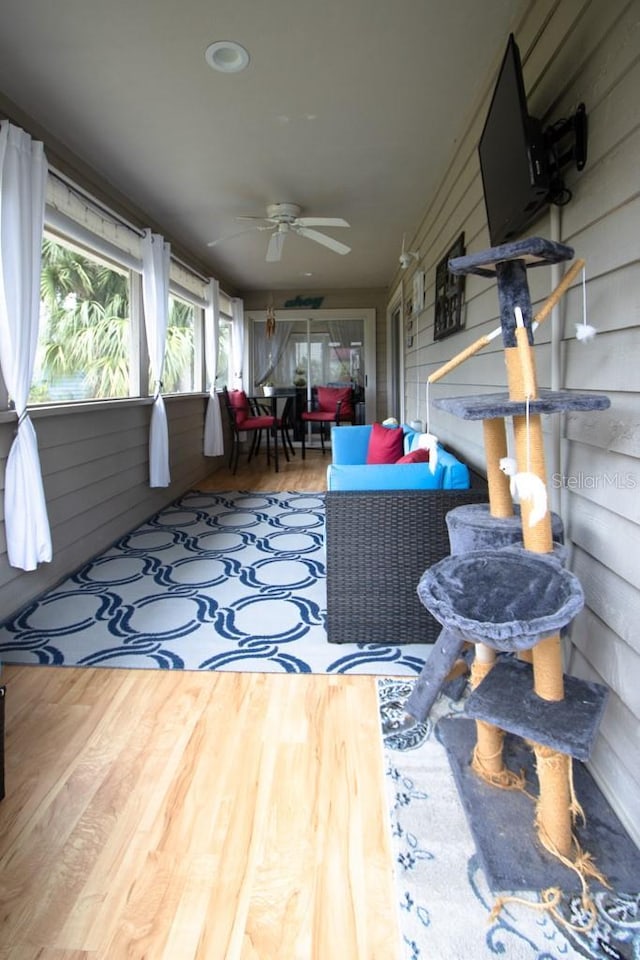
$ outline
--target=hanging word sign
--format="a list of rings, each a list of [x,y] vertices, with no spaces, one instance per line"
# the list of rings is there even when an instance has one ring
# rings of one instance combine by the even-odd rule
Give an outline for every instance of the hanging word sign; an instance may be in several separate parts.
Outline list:
[[[303,297],[300,295],[292,299],[285,301],[284,308],[307,308],[316,309],[320,308],[324,300],[324,297]]]

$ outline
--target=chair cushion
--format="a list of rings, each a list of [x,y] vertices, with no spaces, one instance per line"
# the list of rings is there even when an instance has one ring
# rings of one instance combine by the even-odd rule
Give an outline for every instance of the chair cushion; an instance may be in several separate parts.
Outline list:
[[[263,415],[265,416],[246,417],[242,422],[242,429],[246,430],[259,429],[271,429],[275,423],[275,418],[272,416]]]
[[[378,423],[373,423],[369,440],[366,464],[394,464],[403,455],[404,432],[402,427],[385,427]]]
[[[245,391],[240,390],[234,390],[229,392],[229,401],[234,414],[236,425],[239,426],[249,417],[249,405]]]
[[[443,472],[441,467],[437,467],[434,475],[427,464],[411,464],[398,466],[394,464],[350,465],[329,464],[327,470],[327,490],[353,491],[414,490],[437,490],[442,488]]]
[[[316,410],[308,412],[303,412],[301,415],[301,419],[309,421],[320,422],[330,422],[335,421],[335,408],[333,411],[325,410]]]
[[[354,420],[354,411],[352,397],[353,395],[351,386],[342,388],[317,386],[317,403],[318,409],[335,413],[338,403],[341,402],[340,415],[340,420]]]

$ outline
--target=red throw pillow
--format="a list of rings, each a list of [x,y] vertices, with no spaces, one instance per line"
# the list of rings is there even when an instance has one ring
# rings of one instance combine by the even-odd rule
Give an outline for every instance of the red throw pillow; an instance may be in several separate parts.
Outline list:
[[[385,427],[378,423],[373,423],[369,441],[366,462],[368,464],[394,464],[403,453],[404,432],[402,427]]]
[[[399,463],[414,463],[429,462],[429,450],[418,448],[400,457],[396,462]]]

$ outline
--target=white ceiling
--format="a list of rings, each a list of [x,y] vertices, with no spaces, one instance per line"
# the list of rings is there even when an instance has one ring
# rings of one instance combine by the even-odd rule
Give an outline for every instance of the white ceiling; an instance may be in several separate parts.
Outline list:
[[[528,4],[522,0],[185,0],[3,0],[0,36],[0,92],[148,214],[169,240],[194,254],[207,269],[238,290],[387,287],[396,270],[403,231],[410,240],[442,178],[456,141],[492,82],[509,33]],[[288,236],[280,264],[264,262],[269,233],[249,232],[209,249],[206,242],[241,230],[237,215],[263,215],[267,202],[300,203],[303,215],[344,217],[352,228],[325,230],[353,248],[345,257],[298,236]],[[247,71],[229,76],[211,70],[204,58],[206,47],[215,40],[235,40],[246,46],[251,58]]]

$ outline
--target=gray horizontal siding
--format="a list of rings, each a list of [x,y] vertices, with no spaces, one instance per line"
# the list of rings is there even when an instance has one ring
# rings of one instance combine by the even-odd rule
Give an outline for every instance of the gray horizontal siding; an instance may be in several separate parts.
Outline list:
[[[166,399],[169,438],[171,486],[153,489],[148,486],[148,444],[151,405],[133,405],[120,408],[109,407],[34,417],[53,544],[53,561],[27,573],[10,567],[7,560],[4,521],[0,525],[0,619],[4,619],[63,578],[69,573],[213,471],[220,462],[202,455],[206,398]],[[6,459],[15,428],[13,424],[0,424],[0,475],[3,485]]]

